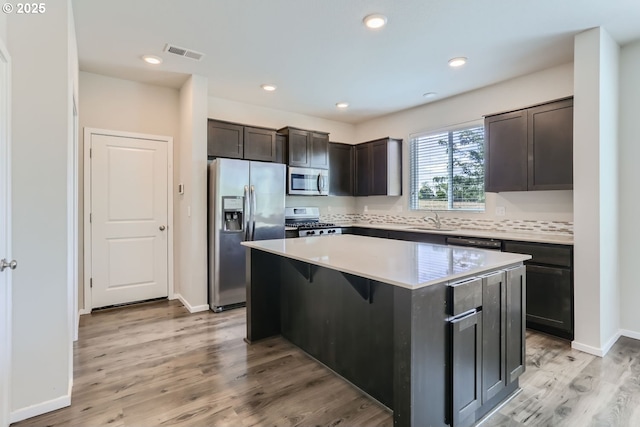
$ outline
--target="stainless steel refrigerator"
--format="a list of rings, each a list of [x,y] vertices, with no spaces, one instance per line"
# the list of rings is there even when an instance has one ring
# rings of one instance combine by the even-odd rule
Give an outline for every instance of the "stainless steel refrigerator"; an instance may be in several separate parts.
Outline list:
[[[245,265],[246,249],[239,243],[246,240],[262,240],[284,238],[284,223],[286,176],[286,166],[281,164],[219,158],[209,163],[209,199],[208,220],[209,246],[208,251],[209,275],[209,305],[212,310],[218,312],[226,309],[244,305],[246,301]]]

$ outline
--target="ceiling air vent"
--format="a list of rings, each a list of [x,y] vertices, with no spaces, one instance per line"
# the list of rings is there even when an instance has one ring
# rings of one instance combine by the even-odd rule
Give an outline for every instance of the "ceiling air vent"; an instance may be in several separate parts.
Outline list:
[[[181,56],[200,61],[204,55],[203,53],[169,44],[166,44],[165,49],[164,47],[164,52],[168,52],[176,55]]]

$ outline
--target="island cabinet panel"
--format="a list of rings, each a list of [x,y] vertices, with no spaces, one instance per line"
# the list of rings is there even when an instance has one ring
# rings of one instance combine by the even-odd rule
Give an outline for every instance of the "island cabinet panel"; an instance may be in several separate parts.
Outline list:
[[[451,424],[447,421],[450,398],[444,390],[449,383],[450,351],[448,345],[449,328],[447,311],[447,284],[438,284],[411,291],[406,288],[394,287],[394,317],[393,321],[394,335],[394,427],[423,426],[444,427]]]
[[[506,270],[506,352],[505,358],[506,370],[506,381],[508,385],[514,383],[525,370],[526,365],[525,361],[526,353],[525,339],[526,287],[526,266],[520,266],[518,267]]]
[[[467,315],[450,322],[452,355],[451,368],[451,390],[452,394],[451,411],[451,427],[465,427],[473,425],[476,420],[476,411],[481,407],[481,382],[482,374],[481,370],[482,350],[482,327],[483,311],[475,311]]]
[[[506,305],[507,307],[505,273],[501,271],[482,277],[483,318],[482,343],[482,403],[487,402],[507,386],[505,361],[506,349]]]
[[[393,286],[329,269],[318,267],[293,260],[282,260],[281,298],[281,332],[284,337],[387,406],[393,408]]]

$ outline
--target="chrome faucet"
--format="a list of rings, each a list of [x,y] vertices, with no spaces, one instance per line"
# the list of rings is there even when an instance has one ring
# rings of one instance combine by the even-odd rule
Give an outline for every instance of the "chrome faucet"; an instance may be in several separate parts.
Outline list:
[[[436,217],[426,216],[422,219],[425,221],[432,221],[437,229],[440,229],[442,225],[438,214],[439,213],[431,211],[435,216]]]

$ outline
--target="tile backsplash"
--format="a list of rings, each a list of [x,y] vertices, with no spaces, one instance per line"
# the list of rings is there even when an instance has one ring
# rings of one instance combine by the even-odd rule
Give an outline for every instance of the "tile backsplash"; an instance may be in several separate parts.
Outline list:
[[[443,228],[455,228],[471,230],[503,231],[529,233],[545,233],[557,235],[573,235],[573,222],[563,221],[523,220],[508,219],[500,220],[440,217]],[[331,213],[321,215],[320,220],[324,222],[330,222],[338,224],[357,223],[378,223],[395,224],[420,225],[427,224],[423,217],[382,214]],[[433,222],[428,222],[431,226]]]

